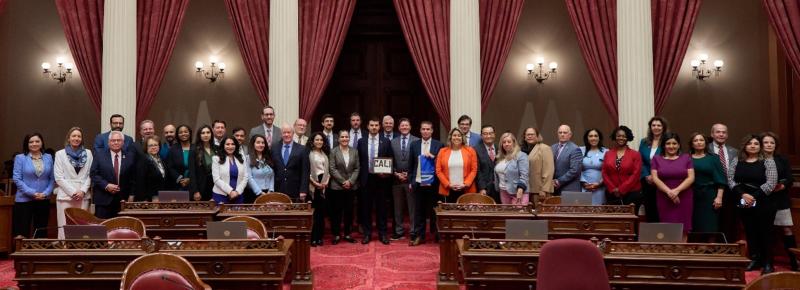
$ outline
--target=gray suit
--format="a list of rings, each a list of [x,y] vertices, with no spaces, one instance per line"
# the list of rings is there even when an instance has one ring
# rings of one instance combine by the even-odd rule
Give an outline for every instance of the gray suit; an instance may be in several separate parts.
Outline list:
[[[579,191],[581,190],[579,179],[582,169],[582,159],[583,157],[579,148],[575,143],[568,141],[564,146],[560,155],[558,153],[560,144],[556,143],[551,146],[554,158],[555,171],[554,172],[554,178],[558,181],[559,187],[555,190],[554,195],[560,195],[562,191]]]
[[[272,129],[272,133],[271,140],[267,140],[271,145],[275,145],[277,143],[281,142],[281,129],[273,124]],[[262,135],[266,137],[266,134],[263,122],[255,127],[251,128],[249,136],[251,138],[255,135],[257,134]]]
[[[343,232],[345,236],[349,236],[351,232],[351,226],[353,223],[353,206],[355,195],[359,184],[358,180],[360,169],[360,165],[358,153],[354,148],[350,147],[348,151],[349,158],[347,164],[345,165],[342,149],[337,144],[331,151],[329,158],[330,186],[331,192],[328,196],[327,200],[331,225],[331,231],[334,236],[339,236],[342,232],[342,223],[344,220],[344,227]],[[348,180],[352,186],[350,190],[345,190],[341,185]]]
[[[357,151],[351,147],[348,151],[349,159],[347,165],[345,164],[341,148],[338,145],[331,150],[329,157],[329,170],[331,177],[330,188],[333,190],[344,190],[342,184],[349,180],[352,185],[351,190],[356,190],[358,186],[357,179],[360,171]]]
[[[416,203],[415,195],[409,190],[409,181],[402,182],[398,179],[392,189],[394,213],[394,218],[393,222],[394,230],[394,234],[399,235],[403,235],[403,213],[404,207],[408,207],[410,225],[414,225],[414,218],[415,214],[414,207]],[[395,132],[393,141],[391,139],[391,145],[394,156],[393,165],[395,172],[404,172],[408,173],[410,164],[410,155],[409,151],[411,143],[420,139],[410,134],[406,138],[404,147],[402,146],[403,136]]]

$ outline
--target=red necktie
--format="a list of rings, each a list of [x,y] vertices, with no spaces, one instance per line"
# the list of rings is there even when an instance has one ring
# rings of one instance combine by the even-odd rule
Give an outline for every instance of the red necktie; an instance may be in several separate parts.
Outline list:
[[[493,161],[494,163],[495,159],[495,151],[493,146],[492,146],[490,147],[489,148],[489,156],[492,162]]]
[[[718,145],[718,155],[720,159],[721,164],[724,171],[724,174],[727,175],[727,161],[724,148],[724,145]]]
[[[119,171],[120,167],[119,160],[119,154],[117,153],[115,153],[114,162],[114,173],[116,181],[116,184],[119,184]]]

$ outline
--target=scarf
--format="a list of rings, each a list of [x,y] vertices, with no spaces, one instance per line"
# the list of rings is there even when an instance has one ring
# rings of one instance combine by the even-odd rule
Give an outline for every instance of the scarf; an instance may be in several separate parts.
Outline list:
[[[83,168],[87,160],[87,153],[85,149],[82,144],[76,151],[69,145],[65,147],[65,152],[69,158],[70,163],[73,167],[78,168]]]

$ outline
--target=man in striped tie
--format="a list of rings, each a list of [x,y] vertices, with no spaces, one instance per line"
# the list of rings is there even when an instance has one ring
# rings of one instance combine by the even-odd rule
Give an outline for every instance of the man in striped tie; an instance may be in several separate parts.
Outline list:
[[[728,129],[726,125],[718,123],[711,126],[711,136],[714,141],[709,143],[710,151],[718,156],[722,165],[725,175],[728,180],[732,179],[733,169],[729,167],[733,159],[737,158],[738,150],[733,147],[726,144],[728,137]],[[731,189],[726,186],[723,195],[723,205],[720,211],[720,228],[726,236],[728,240],[735,240],[738,236],[738,215],[736,210],[740,197],[732,193]]]

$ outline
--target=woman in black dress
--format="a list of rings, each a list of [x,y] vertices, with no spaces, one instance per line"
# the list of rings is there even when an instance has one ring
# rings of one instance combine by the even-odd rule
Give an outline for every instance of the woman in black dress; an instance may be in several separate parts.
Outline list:
[[[791,204],[789,196],[789,191],[794,181],[792,176],[790,163],[787,158],[782,155],[776,153],[779,142],[777,135],[771,132],[766,132],[761,134],[765,159],[773,159],[776,164],[778,172],[778,182],[771,196],[774,200],[777,212],[775,218],[774,225],[782,229],[783,243],[789,259],[791,270],[798,271],[798,262],[795,256],[789,249],[798,247],[792,230],[793,222],[790,208]]]
[[[204,125],[197,131],[195,145],[195,149],[190,152],[189,161],[190,185],[190,192],[192,195],[192,200],[199,201],[206,201],[211,200],[213,184],[211,174],[212,158],[214,154],[212,139],[212,129],[209,125]]]
[[[165,189],[166,171],[165,163],[161,160],[159,152],[161,144],[158,136],[150,136],[145,138],[144,143],[145,154],[142,159],[138,160],[137,167],[136,183],[134,201],[152,201],[152,197],[157,195],[159,190]]]

